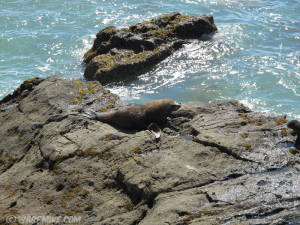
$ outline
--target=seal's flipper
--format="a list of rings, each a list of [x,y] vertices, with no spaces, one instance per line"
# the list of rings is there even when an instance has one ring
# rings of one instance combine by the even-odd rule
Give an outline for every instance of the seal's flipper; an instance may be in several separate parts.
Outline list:
[[[96,114],[98,113],[92,110],[88,110],[90,111],[86,111],[82,113],[82,115],[91,119],[96,119],[98,114]]]
[[[155,123],[152,123],[146,128],[154,134],[156,139],[160,139],[161,134],[161,130],[159,126]]]

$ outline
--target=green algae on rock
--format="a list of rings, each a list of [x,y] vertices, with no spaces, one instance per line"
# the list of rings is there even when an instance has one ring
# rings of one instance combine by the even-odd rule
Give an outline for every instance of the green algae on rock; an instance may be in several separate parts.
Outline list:
[[[214,32],[218,29],[214,23],[213,16],[209,15],[183,16],[179,13],[170,13],[157,18],[124,28],[120,29],[110,26],[98,32],[92,48],[84,54],[84,62],[87,64],[84,75],[88,80],[97,80],[104,84],[116,81],[125,80],[130,77],[139,75],[148,71],[154,66],[172,54],[176,50],[180,48],[185,43],[189,43],[188,39],[200,38],[204,34],[209,34]]]

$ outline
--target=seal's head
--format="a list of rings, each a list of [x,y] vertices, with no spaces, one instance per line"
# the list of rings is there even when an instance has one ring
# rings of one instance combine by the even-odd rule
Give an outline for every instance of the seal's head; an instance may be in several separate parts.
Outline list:
[[[169,113],[170,113],[177,110],[181,107],[181,105],[175,101],[171,99],[164,99],[164,104],[163,104],[165,108],[165,110]]]
[[[292,120],[288,122],[287,127],[291,129],[293,129],[293,130],[296,134],[300,135],[300,122],[296,120]]]
[[[171,99],[160,99],[162,100],[157,100],[150,102],[144,105],[146,106],[147,111],[152,112],[163,113],[168,115],[172,112],[177,110],[180,108],[180,104]]]
[[[165,122],[167,117],[174,111],[178,110],[180,108],[180,104],[176,103],[174,100],[170,99],[162,99],[160,100],[156,100],[148,103],[144,105],[145,109],[145,118],[147,118],[147,123],[156,122],[157,124],[161,124]]]

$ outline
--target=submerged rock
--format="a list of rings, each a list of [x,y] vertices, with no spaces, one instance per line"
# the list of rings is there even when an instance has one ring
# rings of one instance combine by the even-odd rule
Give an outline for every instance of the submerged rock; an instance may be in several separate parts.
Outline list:
[[[125,80],[129,78],[143,73],[149,70],[155,65],[170,55],[176,50],[180,48],[184,43],[188,43],[188,39],[195,38],[199,38],[204,34],[209,34],[215,32],[217,28],[214,23],[213,15],[182,16],[180,13],[167,14],[161,17],[133,25],[128,28],[118,29],[112,26],[105,28],[98,33],[92,47],[84,56],[84,62],[87,64],[84,75],[88,80],[97,80],[104,84],[115,81]]]
[[[287,121],[284,117],[271,117],[252,111],[236,101],[208,104],[198,102],[183,103],[181,108],[172,114],[161,128],[162,132],[159,142],[149,131],[137,131],[119,130],[107,124],[81,116],[81,111],[88,109],[104,111],[122,107],[120,100],[97,82],[70,81],[51,77],[29,85],[33,80],[26,81],[29,88],[23,88],[25,83],[11,96],[0,102],[0,181],[0,223],[5,224],[5,218],[10,215],[21,216],[74,216],[81,217],[80,224],[163,224],[260,224],[294,224],[300,220],[299,208],[300,204],[300,156],[291,154],[284,143],[292,139],[291,130],[286,127]]]

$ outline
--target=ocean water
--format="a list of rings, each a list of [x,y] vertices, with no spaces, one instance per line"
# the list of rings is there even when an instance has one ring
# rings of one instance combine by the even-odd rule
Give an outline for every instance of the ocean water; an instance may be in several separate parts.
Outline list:
[[[135,103],[144,103],[151,100],[169,97],[181,102],[192,101],[213,102],[234,99],[238,100],[254,110],[279,114],[287,114],[289,119],[300,119],[300,0],[276,0],[272,1],[258,0],[168,0],[163,1],[131,0],[127,1],[117,0],[1,0],[0,8],[0,99],[11,92],[26,79],[34,76],[45,77],[53,75],[70,79],[83,79],[84,66],[82,64],[82,56],[91,46],[96,33],[107,26],[123,27],[167,13],[178,11],[185,15],[202,14],[213,14],[218,31],[211,40],[203,41],[195,40],[159,64],[150,72],[140,76],[131,83],[119,83],[106,86],[113,92],[117,94],[124,100]]]

